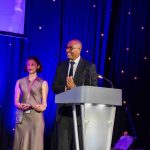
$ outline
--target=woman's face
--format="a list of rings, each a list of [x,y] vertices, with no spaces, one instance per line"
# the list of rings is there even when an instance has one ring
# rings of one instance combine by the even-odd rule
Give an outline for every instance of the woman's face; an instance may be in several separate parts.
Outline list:
[[[37,63],[37,62],[32,59],[28,59],[30,60],[27,60],[26,64],[27,70],[29,74],[33,74],[36,73],[37,69],[40,67]]]

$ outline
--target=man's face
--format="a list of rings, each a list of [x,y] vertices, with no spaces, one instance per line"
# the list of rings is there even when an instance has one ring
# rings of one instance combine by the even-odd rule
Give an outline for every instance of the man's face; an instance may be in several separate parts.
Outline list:
[[[67,58],[71,60],[74,60],[80,56],[81,48],[81,44],[76,41],[73,40],[71,41],[67,44],[66,50]]]

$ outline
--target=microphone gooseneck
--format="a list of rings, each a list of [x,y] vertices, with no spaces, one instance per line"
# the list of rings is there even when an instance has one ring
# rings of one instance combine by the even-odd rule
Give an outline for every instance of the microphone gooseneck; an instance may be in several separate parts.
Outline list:
[[[99,74],[97,74],[97,76],[99,79],[103,79],[110,83],[111,87],[112,88],[113,88],[113,84],[112,81],[105,77]]]

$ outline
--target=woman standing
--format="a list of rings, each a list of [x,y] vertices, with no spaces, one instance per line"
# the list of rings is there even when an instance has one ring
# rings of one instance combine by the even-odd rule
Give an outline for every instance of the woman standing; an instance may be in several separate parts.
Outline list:
[[[14,141],[13,150],[43,150],[43,142],[44,124],[43,111],[46,109],[47,105],[48,86],[47,82],[43,80],[37,76],[37,72],[41,72],[41,65],[38,59],[34,57],[31,57],[27,59],[26,64],[26,69],[29,75],[28,76],[18,80],[16,83],[15,90],[15,97],[14,101],[16,108],[17,106],[16,120],[16,124]]]

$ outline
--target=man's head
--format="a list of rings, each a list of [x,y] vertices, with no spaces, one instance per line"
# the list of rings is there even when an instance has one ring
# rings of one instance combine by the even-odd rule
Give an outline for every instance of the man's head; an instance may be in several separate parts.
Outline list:
[[[77,59],[80,55],[81,50],[82,48],[82,44],[79,40],[75,39],[74,39],[70,41],[69,41],[67,45],[66,50],[67,58],[71,60],[73,60]]]

